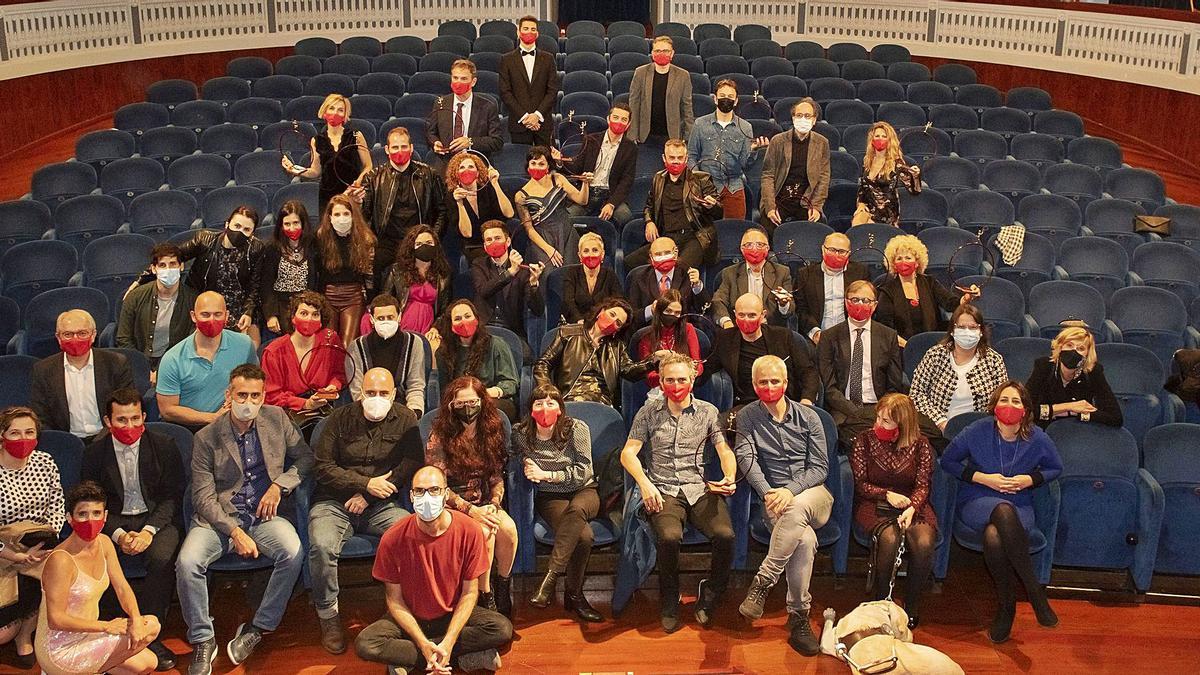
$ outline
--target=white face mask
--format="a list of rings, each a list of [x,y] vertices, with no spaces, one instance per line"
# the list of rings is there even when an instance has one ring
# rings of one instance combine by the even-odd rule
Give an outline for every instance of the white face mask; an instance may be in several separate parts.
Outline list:
[[[413,500],[414,512],[423,522],[432,522],[438,519],[444,510],[445,494],[434,496],[427,493]]]
[[[181,272],[179,268],[165,268],[156,270],[156,279],[165,287],[172,288],[179,282]]]
[[[979,344],[981,337],[981,331],[976,329],[955,328],[953,332],[953,337],[954,341],[960,348],[969,350],[974,348]]]
[[[793,117],[793,125],[795,129],[801,133],[808,133],[814,127],[814,120],[806,118]]]
[[[385,418],[392,407],[393,402],[390,397],[372,396],[374,397],[365,397],[362,401],[364,415],[369,421],[378,422]]]
[[[232,402],[231,408],[234,418],[241,422],[249,422],[257,418],[262,406],[261,402],[256,403],[248,401],[244,403]]]
[[[331,224],[336,233],[343,236],[351,232],[353,224],[352,216],[342,216],[340,217],[331,218]]]
[[[387,340],[394,336],[398,331],[399,322],[395,320],[376,320],[373,324],[376,332],[382,339]]]

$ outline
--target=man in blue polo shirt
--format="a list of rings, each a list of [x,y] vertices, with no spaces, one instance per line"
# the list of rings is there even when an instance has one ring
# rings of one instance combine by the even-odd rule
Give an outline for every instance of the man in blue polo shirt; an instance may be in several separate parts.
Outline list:
[[[230,374],[236,366],[246,363],[257,364],[258,358],[250,338],[244,334],[224,329],[227,313],[225,300],[219,293],[208,291],[197,296],[191,315],[196,331],[167,351],[160,362],[156,390],[158,406],[163,420],[184,425],[195,431],[212,422],[228,410],[225,394]]]

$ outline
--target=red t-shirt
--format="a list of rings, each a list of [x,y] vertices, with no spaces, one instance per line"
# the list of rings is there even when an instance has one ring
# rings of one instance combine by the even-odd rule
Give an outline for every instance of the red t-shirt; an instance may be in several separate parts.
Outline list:
[[[441,536],[431,537],[419,528],[417,516],[411,515],[394,524],[381,538],[373,569],[373,577],[381,582],[401,585],[403,601],[418,620],[433,620],[453,612],[460,596],[463,582],[483,575],[489,564],[483,531],[478,523],[462,513],[450,510],[451,526]]]

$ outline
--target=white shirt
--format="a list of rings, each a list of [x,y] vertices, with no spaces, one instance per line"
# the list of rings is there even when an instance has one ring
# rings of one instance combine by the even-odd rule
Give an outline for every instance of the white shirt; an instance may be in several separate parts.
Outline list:
[[[750,264],[746,262],[747,286],[747,293],[763,298],[764,281],[762,269],[756,272]]]
[[[967,379],[968,372],[975,367],[978,359],[977,353],[966,363],[960,366],[951,355],[951,364],[955,371],[957,379],[957,385],[949,403],[944,419],[948,420],[959,414],[974,411],[974,396]]]
[[[600,148],[593,174],[594,176],[590,186],[597,188],[608,188],[610,181],[610,174],[612,165],[621,140],[619,137],[615,143],[609,140],[610,135],[606,132]]]
[[[126,445],[118,441],[113,437],[114,452],[123,487],[123,504],[122,515],[139,515],[147,512],[148,508],[141,490],[139,468],[140,440],[132,445]],[[113,534],[113,540],[118,540],[127,532],[122,528],[117,528]],[[157,528],[147,525],[142,528],[153,535],[157,533]]]
[[[845,285],[844,269],[835,272],[828,269],[822,262],[821,267],[823,274],[824,302],[822,316],[819,327],[820,330],[825,330],[846,320],[845,309],[845,295],[844,291]],[[818,328],[814,328],[809,333],[810,338]]]
[[[98,433],[102,428],[98,403],[96,399],[94,356],[94,351],[89,350],[87,363],[81,369],[77,369],[68,362],[66,354],[63,355],[64,371],[64,381],[70,420],[70,433],[79,437],[87,437]]]
[[[452,115],[457,112],[459,105],[462,105],[463,133],[464,136],[469,136],[468,132],[473,102],[473,92],[465,101],[460,101],[457,96],[454,96],[452,102]],[[453,115],[452,117],[452,129],[453,127]]]
[[[528,82],[532,83],[534,68],[536,61],[537,48],[530,50],[526,50],[524,46],[517,48],[526,73]],[[526,56],[527,53],[534,55],[532,56]]]
[[[857,330],[863,329],[862,336],[862,400],[863,404],[872,404],[878,401],[873,384],[871,354],[871,327],[872,321],[868,320],[865,324],[857,327],[853,321],[848,321],[851,360],[853,356],[853,351]],[[850,399],[849,377],[845,394]]]

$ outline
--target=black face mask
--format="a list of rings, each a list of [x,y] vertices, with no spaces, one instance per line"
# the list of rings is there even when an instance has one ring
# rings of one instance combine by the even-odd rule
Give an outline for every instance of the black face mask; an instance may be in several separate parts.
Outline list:
[[[436,246],[427,244],[419,245],[414,249],[414,258],[419,261],[426,262],[431,262],[436,256]]]
[[[1059,353],[1059,362],[1068,369],[1074,369],[1079,367],[1083,359],[1083,355],[1074,350],[1064,350]]]
[[[660,316],[660,320],[663,326],[669,328],[673,327],[677,324],[681,317],[674,315],[664,313]]]
[[[481,403],[476,403],[461,407],[453,407],[452,411],[456,419],[464,425],[472,423],[480,414],[481,410]]]
[[[243,248],[249,243],[249,236],[240,231],[227,228],[225,233],[228,241],[235,248]]]
[[[733,111],[736,106],[736,99],[726,98],[718,98],[716,102],[716,108],[723,113],[729,113]]]

